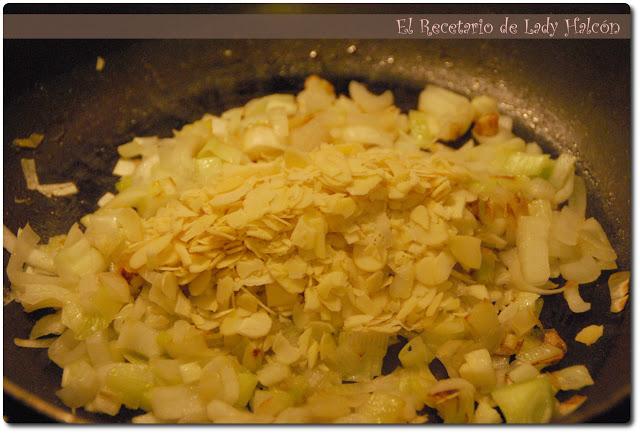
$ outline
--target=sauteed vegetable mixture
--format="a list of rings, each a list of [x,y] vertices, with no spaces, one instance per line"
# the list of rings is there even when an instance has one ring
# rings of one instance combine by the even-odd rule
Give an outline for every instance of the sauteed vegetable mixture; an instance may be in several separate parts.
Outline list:
[[[390,90],[376,95],[358,82],[349,83],[349,96],[335,94],[331,83],[312,75],[298,95],[276,94],[259,98],[215,116],[208,114],[168,138],[140,137],[119,147],[117,194],[105,194],[97,211],[84,217],[67,232],[43,243],[28,225],[15,236],[5,230],[5,245],[12,253],[7,269],[14,298],[27,311],[51,309],[17,345],[47,349],[50,359],[64,370],[58,397],[69,407],[115,415],[124,407],[142,410],[133,422],[300,423],[420,423],[428,421],[427,405],[446,423],[539,423],[575,410],[586,398],[579,395],[558,402],[557,391],[580,390],[594,382],[583,364],[554,371],[552,366],[564,357],[568,347],[557,332],[538,320],[546,295],[563,296],[570,311],[581,314],[591,308],[580,296],[581,286],[616,268],[616,256],[599,221],[587,215],[585,183],[575,172],[575,157],[565,153],[554,159],[535,144],[513,135],[511,118],[499,114],[497,102],[488,96],[469,98],[429,84],[419,95],[418,109],[402,114]],[[628,271],[610,276],[612,312],[622,311],[628,298]],[[401,347],[395,369],[381,373],[391,345]],[[576,339],[594,344],[603,331],[597,322]],[[466,143],[457,149],[447,144],[472,130]]]

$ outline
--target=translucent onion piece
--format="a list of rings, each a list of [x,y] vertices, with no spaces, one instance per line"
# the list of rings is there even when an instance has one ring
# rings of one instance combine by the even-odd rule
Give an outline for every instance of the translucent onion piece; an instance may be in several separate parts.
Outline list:
[[[589,311],[591,308],[591,303],[585,302],[582,298],[579,291],[579,287],[577,283],[573,282],[569,282],[565,285],[565,289],[563,295],[571,311],[575,313],[583,313]]]

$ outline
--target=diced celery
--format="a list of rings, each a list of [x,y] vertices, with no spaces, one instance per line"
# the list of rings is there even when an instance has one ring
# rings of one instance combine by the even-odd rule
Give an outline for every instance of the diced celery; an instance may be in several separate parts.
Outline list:
[[[434,351],[442,344],[448,341],[463,338],[467,332],[463,318],[453,318],[438,324],[432,328],[426,329],[422,335],[428,348]]]
[[[419,336],[412,339],[403,347],[398,356],[399,360],[405,368],[414,367],[425,367],[433,360],[434,356],[432,352],[427,348],[422,337]]]
[[[474,279],[480,283],[487,284],[491,284],[494,282],[495,266],[496,258],[495,254],[483,250],[482,255],[482,260],[481,264],[480,269],[474,272]]]
[[[544,173],[550,173],[550,156],[545,154],[540,155],[530,154],[521,152],[517,152],[510,155],[505,162],[504,169],[506,173],[513,175],[523,175],[531,177],[540,176]]]
[[[133,177],[130,175],[125,175],[127,176],[123,176],[116,182],[115,187],[118,192],[120,192],[124,191],[132,186],[133,182]]]
[[[147,365],[123,363],[117,363],[108,371],[106,379],[106,384],[112,392],[118,396],[125,406],[131,409],[145,408],[149,408],[149,403],[146,397],[147,390],[150,390],[154,383],[154,379],[151,370]]]
[[[109,321],[100,316],[86,313],[76,302],[69,301],[63,306],[61,319],[63,324],[73,331],[76,338],[82,340],[83,340],[100,330],[104,329],[109,325]]]
[[[293,399],[289,393],[278,389],[266,391],[260,390],[256,390],[254,394],[251,406],[253,412],[259,415],[268,415],[275,416],[287,408],[293,405]]]
[[[464,355],[465,363],[459,368],[460,376],[474,385],[482,391],[487,391],[492,389],[496,384],[497,378],[494,370],[490,353],[485,349],[479,349],[470,352]]]
[[[337,352],[337,367],[344,380],[355,381],[359,381],[371,379],[372,377],[380,375],[382,367],[382,362],[387,349],[387,335],[374,332],[344,332],[340,334]]]
[[[202,184],[209,184],[213,178],[217,175],[222,166],[222,160],[216,157],[204,157],[202,158],[196,158],[195,163],[196,176]]]
[[[480,402],[477,407],[473,419],[473,423],[478,424],[496,424],[502,423],[502,419],[499,413],[493,408],[484,402]]]
[[[409,126],[411,135],[418,141],[418,145],[422,148],[429,148],[436,140],[439,128],[436,119],[426,113],[420,111],[412,110],[409,113]]]
[[[249,402],[253,396],[258,380],[254,374],[246,372],[238,373],[239,391],[239,396],[237,401],[235,405],[238,407],[245,407]]]
[[[359,412],[366,416],[371,423],[397,423],[403,420],[403,415],[405,403],[402,398],[391,394],[377,392],[373,392],[364,406],[359,409]]]
[[[95,398],[99,384],[95,370],[84,360],[79,360],[65,367],[62,378],[62,384],[63,388],[56,393],[61,400],[68,406],[75,409],[88,403]]]
[[[309,385],[308,381],[305,377],[301,376],[293,376],[286,380],[283,386],[292,397],[296,405],[303,403],[309,390]]]
[[[554,409],[554,401],[552,387],[546,377],[539,377],[528,381],[514,384],[494,390],[491,395],[498,405],[505,417],[507,423],[523,423],[527,424],[536,423],[545,423],[550,420]]]
[[[496,310],[490,302],[486,301],[477,304],[473,307],[466,319],[472,333],[482,344],[486,348],[491,349],[497,346],[500,342],[503,333]]]
[[[401,393],[412,396],[416,402],[424,404],[429,400],[429,390],[436,381],[436,379],[428,368],[424,368],[422,369],[407,371],[400,380],[398,388]]]

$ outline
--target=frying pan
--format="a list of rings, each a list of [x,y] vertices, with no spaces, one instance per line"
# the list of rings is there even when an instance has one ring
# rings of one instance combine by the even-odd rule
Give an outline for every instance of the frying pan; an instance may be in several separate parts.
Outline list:
[[[630,268],[630,42],[626,40],[428,40],[347,41],[343,40],[229,41],[160,40],[125,43],[114,41],[103,73],[96,72],[93,61],[77,61],[72,70],[44,79],[42,83],[4,101],[4,224],[14,231],[28,222],[44,238],[67,231],[73,222],[96,208],[96,200],[117,180],[110,173],[117,158],[115,147],[137,135],[169,135],[172,129],[200,118],[204,112],[218,113],[263,94],[300,91],[305,77],[313,72],[328,79],[343,93],[350,79],[362,80],[375,90],[390,88],[403,111],[416,106],[418,93],[428,81],[468,95],[487,94],[502,102],[501,110],[515,118],[516,133],[536,142],[556,157],[563,150],[578,156],[578,172],[585,177],[589,193],[588,213],[600,220],[617,252],[619,269]],[[621,314],[610,314],[606,274],[581,292],[593,309],[582,315],[571,314],[561,296],[546,297],[542,318],[546,326],[556,328],[570,347],[568,355],[557,367],[586,363],[597,384],[582,391],[589,399],[577,412],[557,422],[584,422],[616,405],[630,394],[630,306]],[[46,351],[16,348],[13,337],[25,337],[38,315],[24,313],[14,302],[4,307],[4,364],[5,390],[38,410],[62,421],[114,422],[112,418],[81,411],[72,416],[54,394],[60,383],[60,370],[47,359]],[[52,199],[27,191],[18,160],[25,157],[35,157],[42,182],[75,181],[80,191],[76,196]],[[572,340],[579,329],[591,323],[605,324],[605,334],[597,344],[588,348]],[[10,141],[34,132],[46,134],[43,144],[35,151],[15,148]],[[114,421],[126,422],[133,414],[122,412]],[[19,47],[19,41],[5,41],[5,47]],[[349,45],[357,47],[354,53],[346,52]]]

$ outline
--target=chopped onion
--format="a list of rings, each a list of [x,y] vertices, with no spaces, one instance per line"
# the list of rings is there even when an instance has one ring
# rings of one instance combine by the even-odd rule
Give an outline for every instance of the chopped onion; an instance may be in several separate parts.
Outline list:
[[[519,259],[515,249],[514,249],[501,253],[500,257],[507,267],[508,267],[512,282],[518,290],[540,294],[554,294],[564,292],[564,288],[546,290],[534,286],[524,281],[521,272],[521,268]]]
[[[517,238],[516,243],[518,250],[519,260],[523,277],[526,282],[532,285],[537,286],[544,284],[550,277],[548,238],[549,222],[544,218],[540,216],[522,216],[518,218]]]
[[[55,340],[55,338],[41,339],[28,339],[14,338],[14,344],[20,347],[29,348],[46,348],[50,347]]]
[[[380,111],[387,107],[392,105],[394,100],[392,92],[388,90],[379,95],[372,94],[365,86],[355,81],[351,81],[349,84],[349,93],[351,97],[359,106],[362,109],[366,112],[373,112]]]
[[[559,348],[547,343],[542,343],[542,344],[522,350],[516,354],[517,360],[529,363],[535,366],[544,366],[560,361],[564,356],[564,352]]]
[[[5,226],[7,225],[3,225],[3,246],[10,254],[14,254],[15,246],[17,242],[17,238],[16,237],[10,229]]]
[[[466,132],[469,128],[474,117],[474,110],[469,100],[465,97],[443,88],[431,85],[427,85],[420,95],[418,104],[419,110],[432,115],[437,118],[440,126],[437,138],[449,141],[457,138]]]
[[[600,276],[601,272],[600,268],[595,260],[590,256],[584,255],[578,260],[560,264],[559,268],[562,275],[566,280],[573,281],[579,284],[586,284],[595,281]]]
[[[571,390],[578,390],[586,386],[594,385],[594,383],[586,366],[582,365],[576,365],[569,367],[550,373],[550,378],[554,386],[560,390],[564,391]]]
[[[565,291],[564,289],[563,295],[571,311],[575,313],[583,313],[589,311],[591,308],[591,303],[585,302],[582,298],[579,291],[579,285],[573,281],[569,281],[565,286]]]
[[[533,379],[539,375],[539,370],[529,363],[524,362],[520,363],[511,369],[508,374],[509,378],[515,383],[527,381]]]
[[[137,163],[134,161],[128,159],[124,159],[120,158],[117,162],[112,172],[113,175],[122,177],[123,176],[127,176],[132,175],[135,171],[137,167]]]
[[[557,406],[557,411],[560,416],[566,416],[572,413],[576,410],[587,400],[587,396],[577,395],[573,395],[568,399],[562,402],[559,402]]]

